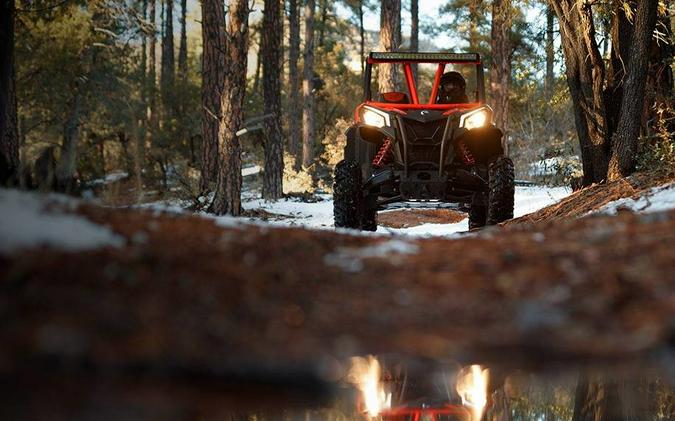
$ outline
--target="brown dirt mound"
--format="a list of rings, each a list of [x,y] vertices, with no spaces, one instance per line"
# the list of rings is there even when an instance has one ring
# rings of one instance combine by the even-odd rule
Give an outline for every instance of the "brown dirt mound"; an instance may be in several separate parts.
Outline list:
[[[366,236],[339,235],[333,232],[248,226],[224,228],[205,218],[85,206],[80,212],[93,221],[104,224],[127,239],[126,247],[74,253],[42,249],[0,258],[0,378],[0,407],[16,409],[20,415],[26,408],[51,409],[39,397],[50,396],[56,408],[80,408],[83,401],[96,401],[105,409],[126,400],[132,408],[151,405],[169,413],[206,408],[208,404],[253,406],[289,390],[310,401],[333,387],[350,355],[383,354],[439,360],[539,370],[573,368],[586,364],[603,367],[654,365],[665,373],[673,367],[675,300],[673,277],[675,257],[675,212],[640,215],[628,213],[544,224],[485,229],[480,235],[459,239],[406,240]]]
[[[448,209],[405,209],[399,210],[384,212],[378,214],[378,225],[393,228],[406,228],[418,226],[424,224],[450,224],[460,222],[468,216],[464,213],[459,211]]]
[[[639,173],[627,178],[607,183],[593,185],[575,192],[557,203],[530,214],[506,222],[506,224],[532,223],[561,220],[580,217],[613,201],[628,197],[638,197],[648,190],[675,181],[675,173],[671,172]]]

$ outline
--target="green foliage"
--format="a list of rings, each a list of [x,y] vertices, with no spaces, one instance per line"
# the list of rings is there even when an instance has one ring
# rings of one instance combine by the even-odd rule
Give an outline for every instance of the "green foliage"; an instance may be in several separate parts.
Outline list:
[[[82,181],[103,177],[106,172],[117,169],[133,173],[135,158],[140,160],[150,182],[154,174],[166,174],[173,162],[194,162],[201,132],[200,81],[199,57],[189,55],[189,70],[184,79],[178,78],[169,98],[158,99],[159,129],[150,136],[146,114],[151,85],[141,65],[144,61],[141,46],[142,37],[156,30],[156,24],[143,19],[139,3],[120,0],[95,0],[86,2],[68,2],[61,6],[18,15],[16,40],[17,84],[23,160],[28,164],[32,163],[44,146],[61,144],[64,126],[72,112],[71,104],[79,97],[80,105],[77,115],[79,131],[78,156],[78,173]],[[139,150],[145,150],[144,156],[135,157]]]

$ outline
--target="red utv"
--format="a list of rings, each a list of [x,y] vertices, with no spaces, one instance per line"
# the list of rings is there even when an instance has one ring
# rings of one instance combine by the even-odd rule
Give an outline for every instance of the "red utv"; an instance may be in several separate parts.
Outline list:
[[[500,223],[513,217],[514,195],[514,167],[507,155],[507,148],[502,131],[492,123],[492,109],[486,105],[483,69],[479,54],[433,53],[373,52],[368,57],[365,72],[364,101],[355,109],[355,124],[348,129],[344,158],[336,167],[334,177],[334,226],[372,231],[377,229],[377,211],[393,203],[413,201],[455,203],[469,207],[469,228]],[[402,71],[408,92],[382,92],[373,100],[373,67],[384,63],[395,64]],[[452,89],[463,86],[465,95],[444,95],[448,86]],[[415,77],[413,63],[419,69]]]

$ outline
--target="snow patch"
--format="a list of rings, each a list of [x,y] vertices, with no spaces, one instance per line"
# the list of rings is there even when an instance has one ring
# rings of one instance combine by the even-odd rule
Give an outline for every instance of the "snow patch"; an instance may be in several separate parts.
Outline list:
[[[86,184],[93,185],[106,185],[114,183],[129,177],[129,173],[122,171],[113,171],[105,176],[104,178],[92,180]]]
[[[339,248],[333,253],[327,254],[324,258],[324,264],[332,266],[336,266],[347,272],[360,272],[363,268],[363,260],[369,258],[388,258],[392,264],[400,264],[403,256],[417,253],[419,250],[419,246],[413,243],[397,239],[393,239],[370,246],[359,248]]]
[[[245,177],[257,174],[261,172],[262,168],[261,167],[257,165],[253,165],[253,166],[245,168],[242,168],[242,176]]]
[[[613,215],[617,214],[619,210],[629,210],[635,212],[641,212],[648,213],[657,212],[675,209],[675,182],[668,185],[652,188],[645,194],[637,199],[629,198],[623,198],[609,203],[602,207],[594,213]]]
[[[0,253],[8,254],[19,250],[35,248],[44,246],[69,251],[79,251],[107,247],[121,247],[125,242],[122,237],[113,233],[110,229],[93,223],[82,216],[65,213],[75,209],[79,202],[73,199],[59,195],[42,195],[14,190],[0,189]]]

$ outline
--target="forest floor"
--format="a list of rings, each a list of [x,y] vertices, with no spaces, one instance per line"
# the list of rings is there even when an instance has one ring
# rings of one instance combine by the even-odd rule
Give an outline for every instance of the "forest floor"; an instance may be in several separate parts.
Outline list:
[[[268,405],[281,400],[321,401],[331,394],[335,383],[346,375],[348,358],[357,355],[391,355],[411,361],[453,361],[460,364],[480,363],[504,369],[547,371],[587,366],[614,370],[653,369],[675,380],[675,175],[642,174],[607,186],[591,186],[545,208],[499,226],[450,238],[424,238],[388,231],[385,235],[279,226],[261,222],[260,212],[246,225],[232,219],[146,209],[103,207],[63,198],[0,190],[3,218],[0,227],[0,377],[19,379],[20,386],[0,385],[10,412],[35,399],[37,390],[48,394],[48,403],[34,411],[52,410],[60,405],[60,392],[85,394],[104,407],[116,399],[132,402],[147,398],[158,404],[156,411],[182,411],[224,405],[244,406],[264,395]],[[380,215],[388,230],[461,222],[465,216],[457,209],[424,210],[414,209]],[[44,229],[55,233],[34,240]],[[189,385],[200,384],[197,396]],[[231,400],[223,402],[223,390]]]

